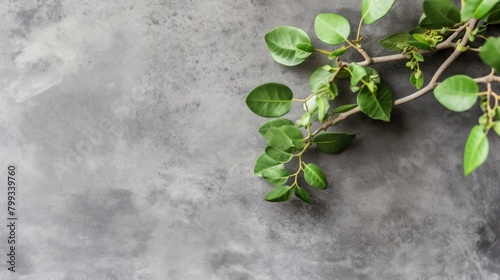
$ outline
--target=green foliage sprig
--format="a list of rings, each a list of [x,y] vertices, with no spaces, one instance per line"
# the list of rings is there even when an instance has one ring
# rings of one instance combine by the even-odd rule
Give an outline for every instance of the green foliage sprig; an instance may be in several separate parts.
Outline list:
[[[304,99],[295,99],[290,88],[280,83],[266,83],[255,88],[247,96],[246,103],[250,110],[260,116],[274,119],[265,123],[259,128],[259,132],[267,142],[265,150],[258,158],[254,170],[255,175],[264,178],[275,186],[264,199],[274,202],[287,201],[293,194],[308,204],[312,201],[307,191],[300,185],[299,176],[310,186],[324,190],[328,185],[324,172],[316,164],[304,162],[303,155],[313,146],[326,153],[336,154],[345,150],[355,138],[355,134],[340,132],[326,132],[328,128],[337,124],[355,114],[361,112],[373,119],[389,122],[393,107],[410,102],[432,91],[436,99],[449,110],[460,112],[468,110],[478,103],[484,114],[479,118],[478,125],[473,127],[466,142],[464,154],[464,172],[466,177],[485,162],[489,153],[488,134],[492,129],[500,136],[500,95],[492,91],[492,83],[500,82],[500,76],[495,75],[500,71],[500,38],[486,37],[489,25],[500,24],[500,0],[462,0],[460,10],[449,0],[423,0],[424,13],[413,30],[393,34],[379,41],[380,46],[397,54],[372,58],[363,48],[361,32],[363,24],[372,24],[385,16],[394,4],[395,0],[363,0],[361,4],[361,15],[355,39],[350,37],[351,25],[347,19],[337,14],[318,14],[314,22],[314,30],[320,41],[335,47],[331,50],[314,48],[306,32],[294,27],[282,26],[271,30],[264,38],[273,59],[280,64],[291,66],[299,65],[315,52],[327,56],[331,62],[313,72],[309,80],[310,94]],[[368,66],[407,59],[406,67],[412,70],[409,81],[418,91],[394,101],[391,89],[381,82],[378,72]],[[480,59],[492,70],[488,76],[474,78],[466,75],[456,75],[439,82],[444,71],[465,51],[478,52]],[[426,61],[425,54],[451,48],[455,49],[433,75],[425,86],[425,77],[419,66]],[[356,103],[333,107],[331,103],[340,93],[336,84],[344,80],[349,83],[351,91],[357,95]],[[306,112],[296,121],[283,118],[291,109],[293,103],[300,103]],[[353,50],[359,52],[365,60],[357,62],[346,62],[341,59],[344,53]],[[291,172],[284,166],[294,159],[298,160],[297,170]],[[468,43],[477,41],[482,43],[481,48],[472,48]],[[486,84],[487,91],[480,91],[478,84]],[[316,130],[311,129],[318,124]]]

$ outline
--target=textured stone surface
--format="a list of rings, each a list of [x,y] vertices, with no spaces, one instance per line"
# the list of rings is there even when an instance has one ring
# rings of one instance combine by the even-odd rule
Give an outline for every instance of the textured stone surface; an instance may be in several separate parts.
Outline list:
[[[358,133],[351,149],[335,157],[312,152],[306,159],[314,159],[326,172],[332,187],[324,191],[310,191],[315,205],[309,206],[295,199],[280,205],[262,201],[271,186],[252,175],[253,164],[265,144],[256,129],[264,120],[249,112],[243,102],[247,92],[259,84],[274,81],[288,84],[297,95],[306,95],[308,74],[327,62],[316,54],[301,67],[287,68],[272,62],[263,41],[264,33],[279,25],[294,25],[312,34],[314,15],[324,12],[344,13],[355,25],[359,19],[358,1],[215,0],[211,1],[146,0],[142,1],[2,0],[0,34],[0,154],[3,183],[8,163],[18,166],[18,272],[8,273],[3,252],[0,279],[72,280],[78,279],[500,279],[500,245],[496,242],[500,231],[499,140],[492,138],[488,162],[469,178],[462,177],[462,151],[468,132],[476,120],[477,111],[461,114],[449,113],[429,95],[393,111],[391,124],[376,122],[358,114],[336,129]],[[421,11],[420,2],[398,1],[388,17],[364,29],[365,40],[372,43],[392,32],[408,30],[415,24]],[[413,92],[402,63],[394,63],[379,71],[398,97]],[[466,54],[447,75],[463,69],[476,76],[489,72],[487,68],[468,62],[475,54]],[[5,253],[7,233],[5,225],[1,230],[0,249]],[[387,54],[375,45],[366,48],[374,55]],[[6,189],[1,187],[1,209],[5,209]],[[438,64],[425,64],[425,71],[432,71]],[[361,59],[354,53],[346,58]]]

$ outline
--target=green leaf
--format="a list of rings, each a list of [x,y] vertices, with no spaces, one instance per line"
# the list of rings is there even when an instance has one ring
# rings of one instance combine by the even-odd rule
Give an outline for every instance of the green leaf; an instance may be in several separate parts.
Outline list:
[[[266,155],[267,155],[272,159],[279,163],[285,163],[290,161],[293,157],[293,153],[294,149],[290,148],[286,150],[280,150],[270,146],[268,146],[265,151]]]
[[[479,90],[478,86],[474,80],[467,76],[463,75],[457,75],[448,78],[437,86],[434,91],[434,94],[436,98],[442,105],[450,110],[457,112],[462,112],[470,109],[476,103],[478,96]]]
[[[364,77],[368,75],[368,74],[364,67],[361,66],[354,62],[353,62],[348,67],[351,72],[351,85],[354,86],[358,84]]]
[[[277,162],[264,153],[263,153],[258,158],[254,168],[254,175],[260,177],[262,177],[262,173],[267,170],[278,169],[283,169],[284,165],[281,163]]]
[[[388,50],[395,51],[399,51],[403,49],[406,45],[408,40],[412,38],[410,33],[404,32],[399,33],[393,34],[387,37],[380,40],[379,41],[379,45],[384,48]]]
[[[500,2],[500,0],[467,0],[464,4],[461,11],[461,19],[462,21],[466,21],[472,18],[480,19],[484,17],[492,10],[494,6]]]
[[[500,24],[500,9],[494,9],[485,19],[484,21],[489,25],[493,25]]]
[[[256,114],[263,117],[279,117],[288,113],[291,108],[291,101],[293,97],[292,91],[287,86],[276,83],[269,83],[257,87],[249,93],[246,99],[246,103],[250,110]]]
[[[320,121],[323,121],[327,115],[328,111],[330,107],[329,101],[326,96],[323,96],[317,99],[318,113],[318,117]]]
[[[364,87],[359,93],[357,97],[357,102],[359,106],[361,111],[373,119],[383,120],[387,122],[390,121],[390,114],[392,110],[393,106],[393,102],[392,93],[390,89],[384,84],[380,83],[376,92],[374,93],[370,91],[367,87]]]
[[[417,72],[417,71],[411,74],[413,75],[410,76],[410,80],[412,84],[416,89],[420,89],[423,86],[424,82],[424,76],[421,72]],[[418,71],[420,71],[419,69]]]
[[[311,124],[311,112],[307,112],[303,114],[300,119],[296,122],[298,127],[305,127],[310,124]]]
[[[426,50],[430,51],[434,48],[430,46],[426,39],[428,37],[423,34],[417,33],[413,33],[409,39],[408,38],[407,44],[411,46],[415,47],[422,50]]]
[[[348,48],[345,46],[343,46],[338,49],[331,52],[328,57],[331,61],[332,60],[345,53]]]
[[[278,186],[269,192],[265,198],[266,201],[275,202],[280,202],[287,201],[291,198],[293,188],[292,187],[284,186]]]
[[[304,137],[301,131],[301,130],[296,127],[291,125],[286,125],[288,126],[283,126],[278,129],[287,137],[291,140],[294,148],[299,151],[303,149],[304,149]]]
[[[480,49],[479,55],[484,62],[488,65],[494,68],[496,72],[500,73],[500,37],[492,38],[490,37],[487,41]]]
[[[310,196],[305,189],[301,188],[298,186],[296,186],[295,189],[295,195],[303,201],[309,204],[312,204],[312,200],[311,200]]]
[[[344,105],[339,107],[335,109],[333,113],[338,114],[346,112],[351,110],[357,107],[359,105],[355,104],[346,104],[348,105]]]
[[[365,24],[371,24],[385,16],[389,11],[393,5],[396,0],[363,0],[361,8],[362,12],[362,17]]]
[[[315,164],[311,163],[304,166],[304,178],[307,183],[315,188],[324,189],[327,187],[327,182],[326,177],[322,170]]]
[[[342,16],[335,14],[318,14],[315,20],[314,28],[317,35],[320,40],[328,44],[335,45],[342,43],[346,40],[350,33],[350,26],[348,21]]]
[[[493,118],[494,121],[500,121],[500,107],[497,107],[495,111],[495,116]]]
[[[493,127],[494,131],[500,136],[500,121],[496,121],[495,123],[494,121]]]
[[[275,119],[262,124],[261,126],[258,130],[261,135],[265,138],[266,138],[266,133],[273,127],[280,127],[286,125],[294,125],[293,121],[286,119]]]
[[[351,143],[355,139],[355,134],[347,133],[333,133],[327,132],[325,133],[321,133],[314,137],[313,141],[317,146],[319,150],[326,153],[333,154],[337,154],[345,150]]]
[[[293,146],[293,143],[291,139],[285,134],[281,130],[284,126],[283,127],[273,128],[270,129],[266,134],[267,145],[274,148],[278,150],[285,151],[289,149]]]
[[[330,86],[330,82],[336,74],[331,72],[323,69],[323,67],[314,71],[309,80],[309,86],[312,92],[317,92],[322,90]]]
[[[380,79],[380,77],[377,71],[374,69],[370,67],[364,67],[367,73],[367,76],[364,78],[366,82],[368,82],[372,81],[377,84],[381,82]]]
[[[331,82],[330,85],[329,92],[328,90],[329,98],[330,100],[334,100],[335,98],[336,97],[337,97],[339,93],[337,85],[333,82]]]
[[[423,9],[427,19],[436,25],[441,26],[438,28],[445,27],[450,27],[460,22],[461,20],[460,12],[453,3],[449,0],[424,0]]]
[[[469,176],[472,172],[486,161],[489,151],[489,145],[486,132],[484,132],[482,126],[476,125],[472,130],[467,140],[465,148],[464,157],[464,175]]]
[[[307,57],[311,55],[314,50],[312,46],[311,41],[307,34],[303,31],[297,28],[288,26],[281,26],[271,31],[265,35],[265,41],[274,60],[281,64],[288,66],[294,66],[303,62]]]
[[[267,170],[262,173],[262,177],[266,179],[271,184],[280,186],[286,184],[290,176],[290,174],[287,170],[283,169],[270,169],[272,170]]]

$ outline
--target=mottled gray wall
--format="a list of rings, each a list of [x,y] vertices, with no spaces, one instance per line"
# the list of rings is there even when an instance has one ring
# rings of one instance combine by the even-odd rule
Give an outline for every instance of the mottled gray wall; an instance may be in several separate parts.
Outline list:
[[[262,201],[271,186],[252,175],[254,161],[265,146],[256,129],[264,120],[252,114],[243,102],[247,92],[259,84],[274,81],[288,84],[298,96],[306,96],[308,74],[328,61],[316,55],[301,67],[286,68],[272,61],[262,38],[267,31],[279,25],[294,25],[312,33],[315,14],[322,12],[339,12],[358,23],[360,1],[215,0],[211,1],[144,0],[102,1],[51,0],[31,1],[1,0],[0,5],[0,183],[0,219],[6,220],[6,167],[14,163],[18,169],[17,273],[6,271],[7,230],[2,226],[0,279],[66,280],[75,279],[420,279],[500,279],[500,246],[496,239],[500,233],[499,140],[492,138],[488,162],[469,178],[462,177],[462,150],[469,131],[476,121],[477,111],[461,114],[449,113],[430,95],[395,110],[389,125],[357,115],[335,129],[358,133],[351,149],[336,157],[313,152],[307,156],[325,169],[332,186],[325,191],[311,191],[314,203],[311,207],[295,199],[288,203],[273,204]],[[388,33],[410,29],[419,18],[421,1],[398,1],[387,18],[364,29],[366,43],[373,43]],[[398,97],[413,92],[401,62],[379,71]],[[465,70],[476,76],[489,72],[478,64],[469,64],[476,54],[466,54],[447,74]],[[375,45],[366,47],[374,56],[387,53]],[[427,74],[435,68],[437,63],[424,65]],[[360,59],[355,53],[346,58]]]

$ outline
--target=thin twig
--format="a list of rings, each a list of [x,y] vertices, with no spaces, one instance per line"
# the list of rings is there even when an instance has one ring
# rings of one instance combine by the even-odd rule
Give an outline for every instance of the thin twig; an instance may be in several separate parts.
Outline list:
[[[462,53],[457,47],[452,54],[448,58],[438,69],[433,76],[428,84],[423,88],[412,94],[402,98],[395,100],[394,106],[398,106],[407,103],[416,99],[426,94],[434,89],[438,84],[439,79],[445,71]],[[312,134],[315,135],[322,131],[324,131],[329,127],[337,124],[355,114],[360,112],[359,106],[345,113],[341,113],[337,118],[326,122]],[[444,44],[443,46],[455,45],[451,41],[458,36],[458,33],[463,31],[467,27],[473,30],[478,21],[476,19],[472,19],[465,25],[461,27],[451,36],[447,40],[440,44]],[[463,37],[460,45],[464,47],[469,43],[468,35],[466,32]],[[482,82],[482,79],[491,79],[491,75],[477,79]],[[386,57],[384,62],[391,61]],[[494,76],[493,79],[498,78],[500,82],[500,77]],[[372,63],[375,63],[376,59],[374,57]],[[393,58],[397,56],[391,56]]]

